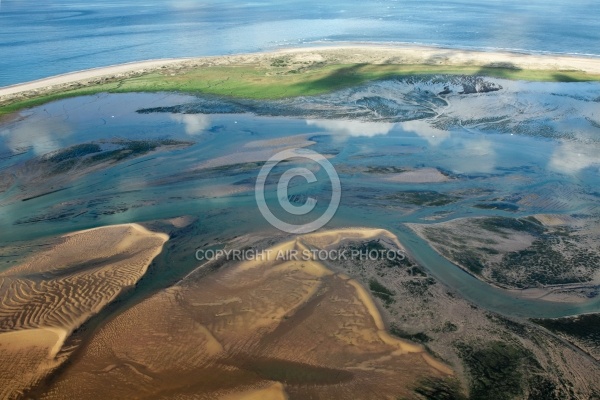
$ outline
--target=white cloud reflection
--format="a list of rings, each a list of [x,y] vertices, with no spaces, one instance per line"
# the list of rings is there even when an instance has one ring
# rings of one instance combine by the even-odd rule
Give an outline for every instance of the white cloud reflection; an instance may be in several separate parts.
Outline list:
[[[402,122],[399,124],[402,129],[407,132],[411,132],[416,134],[421,137],[427,140],[430,145],[437,146],[448,138],[450,137],[451,133],[431,126],[428,122],[420,120],[414,120],[410,121]]]
[[[352,120],[307,120],[307,125],[322,128],[335,135],[340,135],[356,137],[371,137],[379,135],[386,135],[393,129],[396,124],[395,123],[373,122],[367,122]]]
[[[8,128],[0,131],[0,135],[11,152],[15,153],[19,153],[31,148],[36,155],[42,155],[59,149],[63,147],[63,139],[72,134],[72,130],[70,126],[64,122],[56,119],[26,119],[17,123],[14,127]]]
[[[192,136],[200,134],[203,131],[210,126],[210,118],[208,115],[200,114],[173,114],[169,116],[172,120],[185,125],[185,130],[186,134]]]
[[[549,165],[550,168],[558,172],[569,174],[575,174],[586,168],[594,166],[600,167],[600,159],[598,155],[600,153],[600,149],[598,145],[591,145],[586,143],[576,142],[562,142],[555,150],[550,160]]]
[[[456,149],[452,149],[449,154],[449,167],[454,171],[458,173],[490,173],[494,171],[497,163],[497,154],[493,147],[493,143],[487,139],[479,138],[467,138],[462,141],[462,148]]]

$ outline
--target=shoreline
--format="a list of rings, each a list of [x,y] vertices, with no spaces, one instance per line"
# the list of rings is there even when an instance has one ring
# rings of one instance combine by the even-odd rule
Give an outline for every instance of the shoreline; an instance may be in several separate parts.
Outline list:
[[[105,66],[73,71],[20,83],[13,84],[0,87],[0,96],[9,95],[29,90],[36,90],[48,86],[59,84],[65,78],[74,78],[68,82],[84,79],[89,79],[106,75],[123,73],[127,73],[134,70],[150,68],[160,68],[160,67],[189,60],[194,58],[167,58],[163,59],[153,59],[116,64]],[[23,90],[13,90],[21,88]],[[59,83],[52,83],[56,81]]]
[[[528,53],[505,51],[488,51],[404,44],[400,45],[373,43],[344,43],[342,44],[283,48],[273,51],[269,51],[213,56],[181,58],[152,59],[70,72],[23,83],[0,87],[0,102],[10,101],[20,96],[42,94],[59,90],[65,85],[81,84],[85,86],[90,86],[97,82],[83,82],[92,80],[127,78],[159,71],[168,67],[183,68],[198,66],[217,66],[248,65],[281,56],[324,58],[327,62],[377,64],[449,66],[504,68],[519,70],[540,70],[562,72],[580,72],[600,76],[600,57],[588,56],[577,56],[564,54]]]
[[[600,63],[600,55],[593,54],[536,52],[520,49],[475,48],[459,47],[448,47],[440,45],[409,43],[361,42],[335,42],[331,44],[324,42],[316,42],[306,46],[296,47],[281,47],[277,49],[261,51],[220,55],[149,59],[115,64],[62,73],[29,81],[0,86],[0,96],[4,95],[4,91],[10,89],[32,84],[41,84],[55,79],[94,72],[101,73],[93,76],[97,77],[113,73],[123,73],[138,69],[153,68],[189,61],[197,61],[253,55],[260,56],[295,53],[300,52],[341,50],[342,49],[368,49],[393,50],[397,51],[410,50],[457,52],[469,53],[473,55],[482,55],[503,56],[511,58],[517,57],[538,58],[555,58],[567,60],[571,59],[577,63],[581,61],[595,61]],[[585,72],[600,73],[600,66],[593,71]],[[112,71],[118,67],[119,71]]]

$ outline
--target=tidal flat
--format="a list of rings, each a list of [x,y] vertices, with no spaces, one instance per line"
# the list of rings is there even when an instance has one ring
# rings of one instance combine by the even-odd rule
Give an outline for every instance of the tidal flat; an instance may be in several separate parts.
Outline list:
[[[63,234],[133,222],[169,239],[134,285],[91,313],[65,340],[61,356],[73,358],[64,366],[50,365],[50,374],[32,377],[17,390],[34,397],[65,398],[77,387],[91,393],[116,381],[114,396],[135,393],[185,394],[204,388],[205,398],[233,395],[302,398],[313,395],[331,398],[354,392],[366,382],[378,382],[372,393],[419,398],[441,393],[447,398],[528,397],[587,399],[599,395],[594,320],[577,317],[600,312],[598,254],[600,118],[597,114],[600,86],[589,74],[533,77],[530,69],[507,68],[513,75],[501,77],[480,67],[391,65],[355,66],[348,51],[328,55],[346,54],[346,71],[298,53],[263,58],[268,65],[184,67],[111,79],[88,92],[26,94],[8,100],[0,127],[0,210],[1,274],[9,274],[23,264],[26,254],[53,246]],[[282,235],[262,218],[255,201],[255,184],[260,169],[271,156],[288,149],[310,149],[326,156],[338,173],[343,191],[339,210],[324,231],[312,235]],[[268,204],[276,215],[298,225],[322,212],[333,194],[324,169],[295,158],[274,168],[266,181]],[[198,249],[268,249],[276,246],[403,250],[403,261],[343,262],[249,265],[223,261],[204,263],[194,257]],[[277,182],[290,167],[310,167],[318,182],[292,181],[287,194],[291,202],[317,201],[315,209],[306,216],[290,216],[278,207]],[[65,275],[102,273],[101,260],[88,260]],[[325,346],[337,346],[339,357],[327,358],[306,340],[308,334]],[[227,69],[243,77],[228,83],[213,82],[202,73],[224,74]],[[162,349],[151,354],[130,340],[139,333]],[[404,386],[386,378],[389,371],[402,371],[408,382]],[[63,277],[52,271],[34,278],[43,283]],[[19,307],[13,303],[1,306],[3,311]],[[231,322],[240,328],[231,333],[226,328]],[[200,372],[207,372],[207,381],[197,381]],[[205,87],[184,90],[190,82]],[[492,70],[499,73],[508,67],[495,65]]]

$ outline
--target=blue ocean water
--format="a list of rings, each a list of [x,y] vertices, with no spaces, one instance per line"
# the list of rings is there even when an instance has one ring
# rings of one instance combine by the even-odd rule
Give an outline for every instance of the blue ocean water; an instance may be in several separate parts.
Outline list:
[[[274,49],[283,47],[343,41],[366,41],[412,43],[463,48],[492,49],[509,49],[521,51],[600,55],[600,9],[594,0],[473,1],[469,0],[440,1],[436,0],[302,1],[293,0],[243,2],[228,0],[197,1],[191,0],[156,0],[90,1],[74,0],[34,1],[29,0],[0,0],[0,87],[77,70],[145,59],[213,55]]]

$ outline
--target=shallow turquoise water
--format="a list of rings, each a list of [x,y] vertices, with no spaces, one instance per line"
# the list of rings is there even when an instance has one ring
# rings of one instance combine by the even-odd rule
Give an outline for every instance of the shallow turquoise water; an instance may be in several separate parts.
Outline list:
[[[600,216],[599,172],[600,128],[597,102],[600,97],[600,84],[530,84],[493,80],[503,88],[495,92],[459,96],[456,81],[449,83],[440,78],[432,81],[387,81],[315,98],[280,102],[240,103],[247,113],[201,113],[204,106],[225,107],[228,101],[170,94],[103,94],[59,101],[22,112],[22,119],[0,125],[0,171],[17,177],[10,189],[0,194],[0,242],[9,244],[97,226],[130,222],[140,222],[187,215],[197,216],[205,233],[240,235],[265,230],[276,232],[258,213],[253,186],[260,166],[212,172],[202,164],[226,157],[221,166],[247,162],[246,154],[255,142],[304,134],[314,142],[310,149],[329,156],[340,177],[342,188],[341,207],[326,228],[341,226],[385,227],[398,235],[409,251],[438,279],[481,307],[511,315],[545,317],[600,311],[599,299],[578,305],[526,300],[478,281],[438,255],[402,224],[409,222],[427,223],[477,215],[526,216],[538,213],[592,216]],[[93,171],[73,180],[59,181],[51,188],[58,191],[25,201],[21,198],[39,194],[40,184],[30,185],[26,178],[36,171],[31,161],[66,147],[83,143],[113,141],[117,138],[131,140],[174,139],[194,142],[190,147],[147,154]],[[386,176],[364,172],[372,167],[393,167],[407,169],[436,168],[451,177],[450,181],[435,183],[401,183],[385,180]],[[385,199],[386,195],[409,190],[428,190],[460,197],[456,203],[421,208]],[[318,200],[314,213],[304,217],[292,217],[287,222],[299,223],[323,211],[332,192],[323,171],[316,169],[317,183],[293,182],[291,193],[311,196]],[[498,202],[512,206],[506,210],[473,208],[476,204]],[[415,106],[428,109],[431,115],[414,121]],[[271,185],[266,200],[277,211],[277,197]],[[454,93],[445,97],[436,95],[439,88],[450,85]],[[354,119],[332,118],[340,109],[350,113]],[[187,114],[168,112],[173,106],[186,110]],[[142,109],[153,109],[150,113],[135,112]]]

